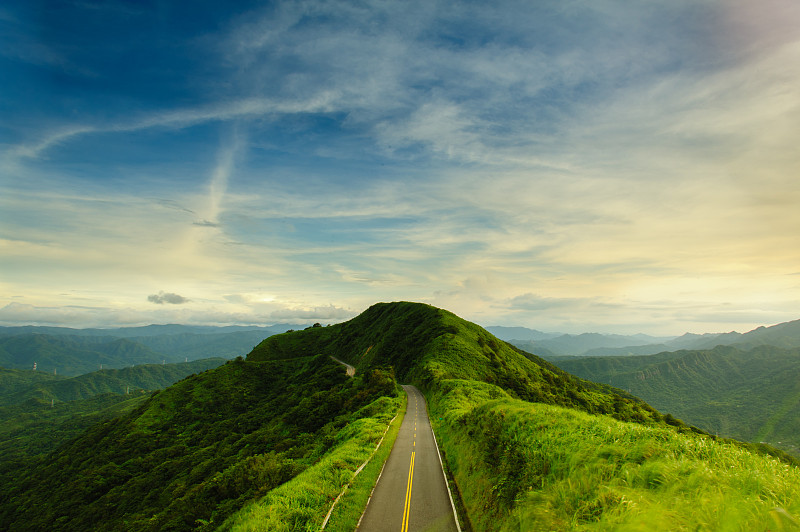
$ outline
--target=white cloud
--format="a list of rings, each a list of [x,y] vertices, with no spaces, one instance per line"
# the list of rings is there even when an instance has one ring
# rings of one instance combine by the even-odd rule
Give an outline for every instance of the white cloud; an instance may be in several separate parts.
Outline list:
[[[0,325],[5,326],[36,325],[43,326],[58,326],[78,328],[99,327],[103,328],[147,325],[155,323],[159,324],[178,323],[197,325],[215,325],[219,326],[235,324],[262,325],[271,325],[283,322],[302,324],[309,324],[313,322],[336,323],[353,317],[358,313],[332,305],[313,307],[283,307],[276,305],[263,312],[245,312],[211,306],[200,308],[169,308],[161,307],[157,310],[145,310],[129,307],[98,307],[69,305],[49,307],[18,303],[10,303],[0,308]]]
[[[169,304],[173,304],[177,305],[182,304],[189,302],[190,300],[176,293],[166,292],[161,291],[157,294],[152,294],[147,296],[147,300],[150,302],[161,305],[166,303]]]
[[[48,294],[65,292],[51,274],[54,264],[78,293],[99,284],[100,299],[120,285],[117,305],[134,309],[156,284],[193,296],[174,318],[207,319],[214,305],[220,318],[263,319],[279,316],[339,318],[378,299],[423,299],[475,316],[538,320],[597,323],[634,319],[642,307],[655,319],[682,321],[675,292],[709,316],[714,305],[742,305],[725,315],[741,317],[796,301],[800,286],[786,275],[798,262],[800,139],[800,50],[796,9],[779,0],[769,0],[770,8],[785,15],[753,15],[747,2],[726,4],[674,2],[622,7],[616,2],[578,2],[554,6],[549,25],[536,6],[513,2],[486,6],[442,2],[353,4],[345,2],[284,3],[245,14],[220,35],[207,38],[226,62],[226,98],[183,108],[127,115],[42,131],[37,141],[13,146],[2,167],[19,182],[3,184],[3,250],[10,266],[9,291],[45,308]],[[52,147],[111,134],[165,131],[180,138],[201,124],[222,130],[214,162],[177,186],[154,165],[141,170],[159,188],[141,195],[51,174],[41,164],[58,155]],[[730,43],[730,24],[747,29],[747,43]],[[243,296],[262,290],[273,302]],[[557,318],[541,310],[544,304],[559,312]],[[99,172],[115,172],[112,159]],[[766,31],[775,21],[779,36]]]

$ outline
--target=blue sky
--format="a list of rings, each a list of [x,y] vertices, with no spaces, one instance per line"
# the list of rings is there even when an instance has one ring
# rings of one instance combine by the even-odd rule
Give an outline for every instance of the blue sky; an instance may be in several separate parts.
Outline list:
[[[50,324],[81,327],[176,322],[209,324],[343,321],[378,301],[411,300],[435,304],[484,325],[520,325],[544,330],[671,334],[749,329],[800,317],[800,4],[792,0],[657,1],[419,2],[374,1],[220,2],[10,1],[0,11],[0,324]]]

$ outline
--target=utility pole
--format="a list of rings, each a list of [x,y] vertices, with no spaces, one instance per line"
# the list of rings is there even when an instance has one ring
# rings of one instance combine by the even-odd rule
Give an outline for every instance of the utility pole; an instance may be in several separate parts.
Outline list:
[[[33,371],[36,371],[37,369],[37,364],[35,361],[33,364]]]

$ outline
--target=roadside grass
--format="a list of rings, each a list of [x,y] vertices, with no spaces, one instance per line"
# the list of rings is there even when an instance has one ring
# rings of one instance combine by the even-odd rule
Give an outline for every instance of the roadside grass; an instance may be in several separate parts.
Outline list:
[[[372,453],[390,421],[402,406],[402,399],[383,396],[365,407],[359,412],[365,416],[345,426],[336,434],[335,445],[314,464],[291,480],[270,491],[262,498],[248,504],[227,519],[218,530],[235,532],[319,530],[330,506],[342,490],[351,480],[354,472]],[[349,518],[353,503],[347,503],[346,511],[341,517]],[[329,523],[330,530],[342,530],[342,528],[333,529]],[[359,478],[367,471],[363,471]]]
[[[332,532],[352,532],[356,527],[363,513],[385,463],[393,447],[406,412],[407,404],[407,394],[402,406],[396,417],[390,425],[382,443],[369,462],[355,479],[335,507],[325,530]]]
[[[472,521],[477,530],[800,530],[800,469],[769,456],[748,451],[740,445],[693,433],[679,433],[671,427],[623,422],[604,416],[592,415],[572,409],[513,399],[502,390],[489,384],[470,381],[445,381],[430,401],[436,429]]]

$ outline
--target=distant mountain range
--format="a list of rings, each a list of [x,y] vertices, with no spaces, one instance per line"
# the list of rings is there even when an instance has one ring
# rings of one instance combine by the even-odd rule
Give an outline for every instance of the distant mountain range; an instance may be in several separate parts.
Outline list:
[[[267,335],[281,333],[293,328],[303,328],[304,326],[289,324],[279,324],[267,326],[199,326],[175,324],[152,324],[147,326],[112,328],[92,328],[80,329],[61,327],[37,326],[20,326],[0,327],[0,336],[5,336],[29,333],[36,333],[52,335],[85,336],[108,336],[122,338],[129,338],[187,334],[222,334],[247,331],[265,331]]]
[[[134,365],[184,362],[213,357],[231,358],[245,355],[264,338],[294,328],[303,328],[297,325],[283,324],[266,327],[209,327],[174,325],[153,325],[141,327],[110,329],[76,329],[52,327],[0,327],[0,367],[12,369],[33,369],[35,363],[37,371],[68,376],[74,376],[105,368],[120,368]]]
[[[548,359],[563,356],[629,356],[654,354],[666,351],[710,349],[718,345],[735,345],[746,350],[763,344],[786,348],[800,347],[800,319],[767,327],[761,327],[746,333],[731,332],[727,333],[685,334],[679,337],[655,337],[643,334],[631,335],[609,335],[594,333],[586,333],[577,335],[548,333],[522,327],[487,327],[488,331],[520,348]]]
[[[75,401],[106,393],[126,394],[162,389],[193,373],[197,373],[220,366],[227,360],[219,357],[197,360],[185,363],[159,364],[145,364],[118,369],[104,369],[72,377],[62,377],[36,371],[7,369],[0,367],[0,405],[17,404],[33,400],[48,402],[52,401],[61,402]]]

